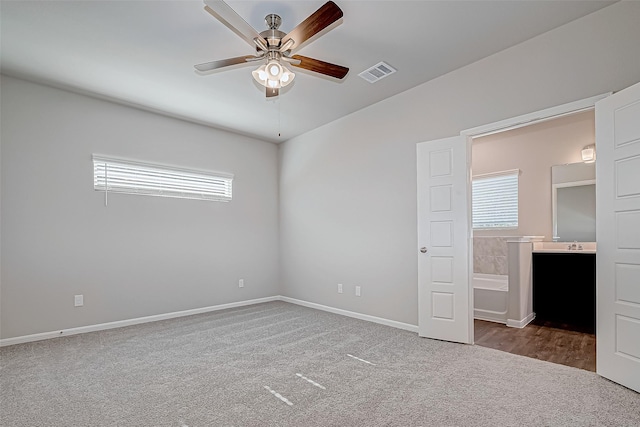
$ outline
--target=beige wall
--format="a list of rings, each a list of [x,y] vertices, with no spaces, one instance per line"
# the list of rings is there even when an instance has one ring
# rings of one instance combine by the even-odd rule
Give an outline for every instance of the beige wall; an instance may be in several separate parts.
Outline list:
[[[595,120],[593,111],[588,111],[509,131],[474,139],[472,147],[472,169],[474,175],[496,172],[513,169],[520,169],[519,184],[519,228],[509,230],[475,230],[473,236],[517,236],[528,235],[545,236],[545,240],[552,240],[552,212],[551,167],[560,164],[580,162],[582,147],[595,143]]]

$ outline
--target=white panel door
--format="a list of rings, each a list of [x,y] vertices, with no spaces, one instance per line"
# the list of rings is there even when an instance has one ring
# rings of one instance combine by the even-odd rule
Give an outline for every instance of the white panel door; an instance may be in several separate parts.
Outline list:
[[[419,336],[464,343],[473,343],[473,311],[471,306],[473,299],[470,277],[472,256],[470,243],[471,231],[471,194],[470,165],[471,141],[466,135],[417,144],[418,206],[418,268]]]
[[[640,393],[640,83],[596,103],[596,139],[597,159],[596,163],[597,219],[597,304],[596,323],[597,373]]]

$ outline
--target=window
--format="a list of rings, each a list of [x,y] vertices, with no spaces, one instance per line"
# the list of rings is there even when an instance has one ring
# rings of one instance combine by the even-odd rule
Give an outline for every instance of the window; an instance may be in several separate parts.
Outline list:
[[[472,179],[472,217],[473,229],[483,229],[518,228],[518,180],[519,170],[508,171],[477,176]]]
[[[232,197],[232,185],[233,175],[221,173],[191,170],[119,159],[109,158],[93,155],[94,173],[94,189],[99,191],[192,199],[219,201],[230,201]]]

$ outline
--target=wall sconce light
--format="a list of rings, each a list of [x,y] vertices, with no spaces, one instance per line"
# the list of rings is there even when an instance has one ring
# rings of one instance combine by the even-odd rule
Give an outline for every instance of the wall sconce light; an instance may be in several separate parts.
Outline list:
[[[595,145],[592,144],[587,146],[582,149],[581,153],[582,159],[584,163],[592,163],[596,161]]]

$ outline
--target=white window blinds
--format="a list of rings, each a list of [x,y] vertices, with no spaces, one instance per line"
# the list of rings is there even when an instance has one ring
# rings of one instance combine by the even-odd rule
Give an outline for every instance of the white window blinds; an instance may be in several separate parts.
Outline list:
[[[110,158],[94,155],[93,159],[94,173],[94,189],[99,191],[192,199],[222,201],[230,201],[232,197],[232,187],[233,175],[215,172],[210,172],[191,170],[119,159]]]
[[[472,220],[474,229],[518,228],[518,180],[519,170],[511,170],[503,172],[478,176],[473,178],[472,183]]]

